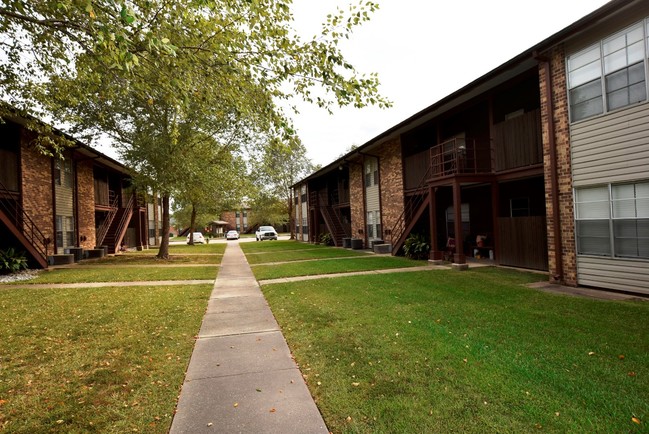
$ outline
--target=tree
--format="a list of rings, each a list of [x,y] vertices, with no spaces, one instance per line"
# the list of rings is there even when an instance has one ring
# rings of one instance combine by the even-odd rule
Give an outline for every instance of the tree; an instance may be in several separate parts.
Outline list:
[[[329,110],[333,105],[362,107],[372,103],[386,108],[390,103],[378,94],[378,79],[375,74],[361,75],[344,58],[338,47],[339,41],[350,37],[354,27],[365,21],[378,6],[370,1],[351,6],[347,12],[340,10],[329,16],[320,34],[307,41],[301,40],[292,30],[291,0],[260,0],[245,2],[234,0],[133,0],[117,3],[112,0],[65,0],[34,2],[7,0],[0,9],[0,33],[3,37],[0,65],[0,89],[15,106],[38,116],[38,108],[73,127],[69,131],[88,140],[100,130],[115,140],[124,159],[138,171],[138,183],[160,192],[163,200],[163,237],[159,257],[168,257],[169,199],[185,176],[185,167],[194,145],[209,135],[218,146],[235,147],[242,141],[229,142],[228,137],[236,132],[253,140],[256,136],[284,137],[293,133],[274,102],[295,95]],[[324,92],[311,93],[316,87]]]
[[[255,159],[255,171],[268,188],[270,193],[282,199],[286,205],[287,219],[290,229],[291,239],[294,239],[294,204],[292,194],[292,186],[303,177],[313,171],[314,167],[306,155],[306,150],[297,136],[290,136],[284,141],[277,139],[271,140],[261,151],[262,158]]]

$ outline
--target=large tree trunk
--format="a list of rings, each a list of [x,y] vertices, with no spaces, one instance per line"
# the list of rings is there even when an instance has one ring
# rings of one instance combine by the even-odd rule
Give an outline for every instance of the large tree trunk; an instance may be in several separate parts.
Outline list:
[[[169,195],[167,192],[162,195],[162,208],[163,212],[162,219],[162,231],[161,242],[158,255],[157,256],[158,259],[169,259],[169,234],[170,230]]]
[[[289,220],[288,218],[289,225],[290,240],[294,240],[296,236],[295,231],[294,217],[293,206],[293,198],[289,194],[288,206]]]
[[[195,231],[196,211],[194,204],[192,204],[192,209],[190,223],[190,236],[189,243],[187,244],[194,245],[194,242],[193,235]]]

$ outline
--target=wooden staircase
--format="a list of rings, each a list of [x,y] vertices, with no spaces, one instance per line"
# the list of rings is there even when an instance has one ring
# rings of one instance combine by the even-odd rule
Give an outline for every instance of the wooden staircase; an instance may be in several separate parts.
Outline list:
[[[134,201],[135,196],[133,194],[125,207],[117,210],[104,237],[102,245],[108,246],[108,252],[113,254],[117,252],[125,235],[130,221],[133,214],[135,199]]]
[[[324,220],[329,232],[332,236],[335,246],[340,247],[343,245],[343,238],[349,236],[346,231],[338,216],[338,215],[332,207],[328,205],[321,205],[320,208],[321,214]]]
[[[391,231],[392,237],[392,255],[397,255],[411,231],[423,213],[430,204],[430,192],[426,185],[432,170],[433,165],[430,165],[410,199],[406,201],[403,212],[401,213]]]
[[[12,199],[12,193],[8,191],[2,183],[0,183],[0,192],[5,199],[0,200],[0,220],[7,228],[24,248],[26,251],[31,263],[42,268],[47,268],[48,264],[47,258],[48,254],[48,245],[52,241],[46,238],[34,222],[22,207],[17,199]]]

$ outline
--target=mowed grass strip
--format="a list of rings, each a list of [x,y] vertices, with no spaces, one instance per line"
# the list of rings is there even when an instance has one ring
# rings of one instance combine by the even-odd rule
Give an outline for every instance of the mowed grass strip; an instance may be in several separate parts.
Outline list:
[[[103,258],[81,261],[78,265],[85,266],[102,266],[107,265],[111,266],[118,265],[156,265],[163,266],[168,265],[172,266],[176,264],[212,264],[217,265],[221,263],[222,255],[212,254],[191,255],[183,254],[172,254],[169,259],[165,260],[156,258],[155,254],[144,255],[140,254],[123,253],[115,256],[108,256]]]
[[[58,432],[73,433],[91,432],[112,433],[138,432],[164,433],[168,431],[182,382],[212,287],[208,285],[161,287],[70,289],[3,289],[0,308],[0,431],[15,433]]]
[[[373,256],[375,257],[349,258],[340,258],[339,260],[313,261],[290,263],[267,265],[257,265],[251,268],[257,280],[262,280],[291,277],[314,275],[321,275],[337,273],[346,273],[350,272],[423,266],[428,264],[424,261],[416,261],[401,257],[383,256]]]
[[[246,257],[250,265],[289,261],[316,259],[323,259],[347,257],[360,256],[370,256],[371,254],[362,251],[352,250],[346,250],[330,247],[328,248],[307,250],[277,251],[253,254],[248,254]]]
[[[543,293],[521,285],[546,277],[506,270],[485,268],[467,272],[439,271],[332,278],[324,285],[317,280],[263,286],[263,291],[332,433],[494,432],[505,433],[542,432],[645,432],[649,417],[649,303],[604,301]]]
[[[226,243],[216,243],[215,242],[208,244],[198,244],[194,245],[180,244],[169,245],[169,251],[170,255],[187,253],[194,254],[223,254],[227,245]],[[129,254],[140,255],[156,255],[159,249],[155,246],[145,250],[128,252]]]
[[[294,240],[269,240],[265,241],[240,243],[240,246],[244,253],[275,252],[285,250],[307,250],[328,249],[332,248],[328,246],[311,244]]]
[[[18,282],[19,285],[40,284],[67,283],[125,282],[136,281],[187,280],[200,280],[215,279],[219,268],[215,266],[191,267],[124,267],[114,266],[112,267],[78,267],[43,271],[34,279]]]

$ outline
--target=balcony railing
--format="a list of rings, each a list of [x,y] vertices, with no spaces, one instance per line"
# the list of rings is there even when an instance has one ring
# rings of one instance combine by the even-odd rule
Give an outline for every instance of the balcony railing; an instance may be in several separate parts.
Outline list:
[[[474,139],[462,138],[456,138],[447,141],[435,146],[430,149],[431,177],[440,177],[449,175],[464,174],[473,174],[488,173],[491,171],[489,159],[481,155]]]

